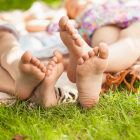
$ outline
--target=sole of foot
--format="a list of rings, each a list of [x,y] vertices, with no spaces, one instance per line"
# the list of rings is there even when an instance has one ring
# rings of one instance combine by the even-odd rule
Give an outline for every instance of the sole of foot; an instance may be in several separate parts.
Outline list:
[[[108,57],[109,53],[107,45],[105,43],[101,43],[91,51],[88,52],[88,54],[82,56],[78,61],[78,62],[76,70],[76,82],[79,96],[79,100],[81,105],[86,108],[92,108],[99,103],[99,95],[101,90],[102,80],[102,76],[107,66],[108,62]]]
[[[92,48],[89,48],[91,47],[87,45],[87,44],[81,37],[78,33],[77,29],[74,28],[74,26],[69,24],[68,22],[68,18],[64,16],[64,17],[61,18],[59,22],[60,32],[60,36],[63,42],[67,48],[68,49],[70,58],[68,67],[67,72],[68,77],[71,82],[76,83],[76,72],[77,62],[80,57],[85,54],[92,50]]]
[[[38,59],[32,56],[31,52],[27,51],[22,55],[21,59],[18,64],[18,69],[15,85],[15,94],[18,99],[23,100],[27,99],[31,94],[37,85],[43,80],[45,76],[46,68]]]
[[[34,96],[36,96],[31,100],[34,101],[40,98],[42,98],[39,100],[42,100],[42,103],[41,102],[38,104],[43,105],[41,104],[43,103],[45,107],[49,107],[57,105],[57,101],[55,91],[55,85],[59,77],[60,77],[64,70],[63,60],[63,56],[61,52],[57,51],[54,51],[54,56],[52,60],[53,61],[50,61],[46,69],[47,69],[46,71],[46,75],[44,79],[36,89],[34,92]]]

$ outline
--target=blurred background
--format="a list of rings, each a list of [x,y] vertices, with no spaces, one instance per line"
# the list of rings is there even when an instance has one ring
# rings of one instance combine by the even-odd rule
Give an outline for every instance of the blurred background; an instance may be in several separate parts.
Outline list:
[[[38,0],[0,0],[0,10],[9,11],[7,10],[17,9],[26,10],[30,8],[32,3]],[[60,6],[61,0],[42,0],[42,1],[51,6],[54,8],[58,8]]]

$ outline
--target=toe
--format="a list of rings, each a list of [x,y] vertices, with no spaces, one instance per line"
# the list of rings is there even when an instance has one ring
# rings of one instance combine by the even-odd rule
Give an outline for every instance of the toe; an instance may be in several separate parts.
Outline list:
[[[40,70],[44,73],[46,72],[46,67],[45,67]]]
[[[43,63],[39,63],[41,64],[37,67],[40,69],[43,69],[44,68],[44,64]]]
[[[80,38],[81,39],[78,39],[75,41],[78,46],[82,46],[84,44],[84,40]]]
[[[31,61],[32,57],[32,53],[30,51],[26,51],[22,56],[21,58],[21,62],[24,63],[29,63]]]
[[[38,67],[40,65],[40,61],[38,60],[33,64]]]
[[[99,47],[95,47],[93,50],[96,56],[97,54],[98,56],[99,51]]]
[[[63,56],[61,52],[57,50],[53,52],[54,55],[57,59],[58,64],[59,63],[63,62]]]
[[[87,54],[85,55],[82,56],[82,57],[84,61],[89,59],[89,55]]]
[[[53,57],[52,61],[53,60],[56,64],[58,62],[57,57]]]
[[[81,39],[81,36],[78,34],[72,34],[72,37],[74,40]]]
[[[79,58],[77,63],[79,64],[77,65],[82,65],[84,62],[83,58]]]
[[[72,28],[74,28],[74,26],[68,23],[65,25],[66,30],[68,31]]]
[[[53,71],[47,70],[46,71],[46,76],[50,76],[52,72]]]
[[[107,45],[104,43],[100,43],[99,46],[99,53],[100,51],[99,57],[103,59],[107,59],[109,54],[109,51]]]
[[[55,66],[55,62],[53,61],[52,61],[48,64],[51,65],[54,67]]]
[[[38,59],[34,57],[33,56],[30,62],[34,64],[35,63],[36,63]]]
[[[89,57],[94,57],[95,56],[95,52],[93,51],[89,51],[88,53]]]
[[[53,66],[51,65],[50,64],[47,68],[47,70],[51,70],[52,71],[53,70]]]
[[[60,20],[59,22],[59,26],[61,31],[65,31],[66,29],[65,25],[68,23],[68,18],[65,16],[63,16]]]
[[[78,34],[78,30],[74,28],[71,28],[68,30],[71,35],[74,34]]]

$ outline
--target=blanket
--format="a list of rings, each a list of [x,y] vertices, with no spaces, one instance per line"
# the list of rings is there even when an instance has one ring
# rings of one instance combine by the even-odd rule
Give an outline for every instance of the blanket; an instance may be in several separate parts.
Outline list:
[[[78,92],[76,86],[77,85],[72,83],[68,80],[66,72],[63,72],[63,73],[57,82],[55,87],[56,95],[58,101],[58,105],[59,104],[67,103],[74,102],[72,103],[77,102],[78,96]],[[0,93],[0,105],[2,104],[6,104],[6,107],[8,107],[15,103],[16,101],[16,99],[14,98],[15,97],[7,93],[1,92]],[[35,103],[31,101],[30,100],[30,104],[31,106]],[[40,99],[38,99],[37,98],[36,103],[39,102]]]

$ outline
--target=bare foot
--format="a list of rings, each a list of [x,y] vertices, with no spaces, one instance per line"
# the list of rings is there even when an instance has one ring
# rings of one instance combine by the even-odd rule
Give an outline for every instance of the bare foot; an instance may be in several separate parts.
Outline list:
[[[40,100],[42,100],[45,107],[55,106],[57,103],[57,101],[54,86],[55,88],[55,85],[58,79],[62,73],[64,69],[63,61],[63,57],[62,53],[58,51],[54,51],[54,56],[51,62],[48,64],[46,72],[46,75],[44,79],[36,89],[34,92],[34,98],[30,101],[36,102]]]
[[[87,108],[91,108],[96,105],[98,104],[99,100],[99,96],[101,89],[102,81],[102,77],[103,73],[105,70],[107,66],[108,62],[108,56],[109,52],[106,44],[102,43],[99,44],[99,45],[87,54],[82,56],[83,57],[78,60],[78,63],[76,71],[77,73],[76,78],[79,97],[79,100],[82,106]]]
[[[59,22],[60,32],[60,36],[63,42],[66,46],[68,49],[70,57],[67,73],[69,80],[74,83],[76,82],[76,72],[77,62],[80,57],[82,57],[83,54],[85,54],[89,53],[87,52],[92,50],[92,48],[90,48],[87,44],[81,37],[78,33],[78,32],[73,26],[68,23],[68,18],[64,16],[64,17],[61,18]]]
[[[28,98],[33,91],[36,86],[43,80],[45,76],[46,68],[38,59],[32,56],[31,52],[27,51],[22,55],[21,59],[18,64],[18,71],[16,80],[15,85],[15,94],[18,99],[24,100]]]

